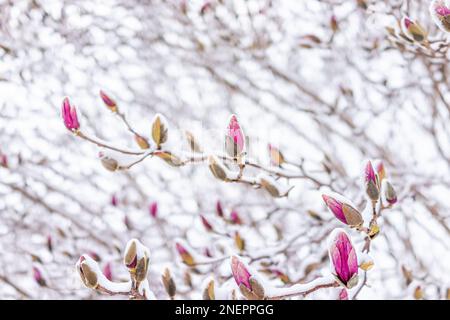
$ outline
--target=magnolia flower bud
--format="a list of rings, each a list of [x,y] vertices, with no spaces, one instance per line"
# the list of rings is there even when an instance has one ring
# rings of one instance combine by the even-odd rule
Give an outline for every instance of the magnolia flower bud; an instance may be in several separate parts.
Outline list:
[[[53,250],[53,244],[52,237],[53,236],[49,235],[47,237],[47,248],[51,253]]]
[[[166,142],[168,137],[168,128],[165,120],[161,114],[156,114],[152,122],[152,137],[158,148],[160,147],[160,145]]]
[[[149,143],[146,138],[143,137],[139,135],[135,134],[134,138],[136,142],[141,149],[149,149],[150,147]]]
[[[288,275],[281,271],[277,269],[270,269],[271,273],[275,275],[278,278],[285,284],[289,284],[291,281]]]
[[[116,195],[114,193],[111,197],[111,204],[112,206],[117,207],[118,205],[118,199]]]
[[[238,122],[236,115],[233,114],[230,118],[227,130],[225,142],[225,147],[226,151],[231,157],[235,158],[239,158],[245,150],[245,135]]]
[[[201,6],[200,11],[200,15],[202,15],[202,16],[211,10],[212,10],[213,7],[211,2],[209,1],[207,1]]]
[[[182,262],[189,266],[191,266],[195,265],[195,261],[193,257],[181,243],[177,242],[176,245],[176,249],[178,253],[182,260]]]
[[[430,5],[429,10],[432,18],[435,23],[442,31],[446,32],[450,32],[450,10],[448,6],[446,6],[446,4],[444,0],[433,0]]]
[[[223,181],[227,181],[228,179],[227,170],[223,165],[218,159],[216,156],[209,156],[208,159],[208,164],[211,171],[216,178]]]
[[[230,219],[233,224],[242,224],[242,221],[237,211],[236,210],[232,210],[232,212],[230,214]]]
[[[125,250],[124,259],[124,263],[128,269],[133,280],[138,284],[146,279],[148,271],[149,259],[149,252],[147,248],[140,242],[136,239],[131,239],[128,243]]]
[[[376,171],[376,174],[380,183],[385,179],[387,175],[386,176],[386,171],[384,165],[384,164],[381,160],[377,160],[374,166]]]
[[[349,300],[347,290],[344,288],[340,290],[338,299],[341,300]]]
[[[397,195],[394,188],[393,187],[389,181],[385,180],[383,183],[384,196],[386,200],[390,206],[394,205],[397,201]]]
[[[270,158],[271,165],[276,166],[281,166],[284,162],[285,164],[285,160],[281,152],[277,148],[270,144],[269,143],[268,147]]]
[[[247,299],[252,300],[259,300],[265,298],[265,292],[263,287],[259,281],[255,277],[251,275],[247,268],[242,261],[240,261],[238,257],[232,255],[231,260],[231,268],[234,279],[239,288],[241,292]]]
[[[267,175],[263,173],[258,175],[257,180],[262,187],[273,197],[277,198],[287,196],[287,195],[292,188],[288,189],[288,186],[282,185],[270,176]]]
[[[112,270],[111,263],[108,262],[104,267],[103,269],[103,273],[106,278],[111,281],[112,281]]]
[[[201,221],[203,225],[207,231],[211,231],[213,230],[213,226],[210,223],[206,218],[205,216],[201,215],[200,214]]]
[[[330,235],[328,242],[330,259],[332,272],[338,282],[349,289],[355,286],[358,282],[358,264],[356,252],[346,232],[342,229],[335,229]]]
[[[341,201],[331,196],[323,194],[322,197],[329,210],[342,222],[352,227],[357,227],[361,226],[364,222],[362,216],[357,209],[356,209],[348,203],[344,202],[343,197]]]
[[[106,155],[102,152],[99,152],[99,156],[102,164],[106,169],[113,172],[117,170],[119,167],[118,161]]]
[[[237,230],[234,235],[234,240],[235,244],[239,251],[243,251],[245,248],[245,242],[240,235],[240,234]]]
[[[162,281],[165,289],[170,298],[173,299],[176,293],[176,285],[172,277],[169,269],[167,268],[166,268],[162,276]]]
[[[224,217],[224,214],[221,202],[219,201],[221,200],[217,200],[216,205],[216,212],[219,217]]]
[[[338,29],[339,28],[336,16],[334,15],[332,15],[330,19],[330,27],[333,32],[336,32]]]
[[[426,40],[427,35],[426,33],[420,25],[416,22],[405,16],[406,17],[403,17],[400,23],[401,23],[401,28],[404,34],[408,39],[419,42]]]
[[[213,279],[211,279],[207,284],[203,290],[203,294],[201,295],[203,296],[203,300],[215,300],[215,283]]]
[[[413,297],[414,295],[414,299],[418,300],[422,300],[424,297],[424,292],[421,286],[417,286],[414,290]]]
[[[376,175],[375,174],[371,161],[368,161],[365,167],[364,182],[366,190],[366,193],[370,199],[374,202],[378,201],[380,195],[379,186],[379,182]]]
[[[118,108],[116,102],[105,93],[104,91],[100,90],[99,93],[101,98],[106,106],[107,106],[109,110],[113,112],[117,112],[118,110]]]
[[[149,207],[149,211],[150,215],[154,218],[156,218],[158,213],[158,203],[156,202],[152,202]]]
[[[99,262],[101,261],[101,259],[99,255],[97,253],[93,251],[92,251],[88,253],[89,255],[94,261]]]
[[[98,277],[96,272],[96,268],[98,267],[97,263],[91,258],[87,255],[82,255],[78,261],[76,265],[76,268],[84,285],[89,288],[94,289],[98,288]]]
[[[6,168],[8,168],[8,159],[7,155],[4,154],[0,154],[0,166]]]
[[[201,147],[199,145],[196,140],[194,136],[191,132],[187,131],[185,132],[186,138],[187,139],[190,149],[194,152],[201,153],[202,151]]]
[[[153,153],[156,156],[162,159],[168,164],[172,166],[177,167],[181,165],[182,163],[181,159],[180,159],[176,156],[170,152],[167,152],[157,151]]]
[[[33,277],[37,284],[38,282],[39,286],[46,286],[46,282],[42,274],[42,273],[38,267],[34,266],[33,267]]]
[[[78,119],[76,108],[75,106],[71,105],[69,100],[66,96],[63,101],[62,106],[62,117],[65,125],[67,129],[74,132],[79,130],[80,126]]]

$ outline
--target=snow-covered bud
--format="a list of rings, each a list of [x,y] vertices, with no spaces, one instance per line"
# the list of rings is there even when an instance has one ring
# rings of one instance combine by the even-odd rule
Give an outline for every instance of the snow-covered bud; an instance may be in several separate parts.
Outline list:
[[[234,234],[234,240],[235,244],[239,251],[243,251],[245,248],[245,240],[243,239],[238,231],[237,230]]]
[[[431,3],[429,8],[431,16],[433,20],[440,29],[445,32],[450,32],[450,9],[446,4],[444,0],[433,0]]]
[[[236,210],[232,210],[230,214],[230,221],[234,224],[242,224],[242,221],[237,211]]]
[[[108,262],[104,267],[103,269],[103,273],[106,278],[111,281],[112,281],[112,268],[111,263]]]
[[[374,265],[374,261],[373,260],[369,255],[364,253],[360,253],[359,257],[358,255],[359,268],[360,268],[365,271],[368,271],[372,269]]]
[[[338,282],[349,289],[355,286],[358,282],[358,264],[356,252],[346,232],[342,229],[339,228],[332,231],[328,240],[329,255],[330,259],[332,272]]]
[[[224,214],[221,202],[219,201],[221,200],[217,200],[216,205],[216,212],[219,217],[224,217]]]
[[[364,181],[366,192],[371,201],[375,202],[378,201],[380,195],[379,184],[378,180],[372,165],[371,161],[369,160],[366,164],[364,174]]]
[[[113,172],[117,170],[119,167],[118,161],[102,152],[99,152],[99,157],[103,166],[108,170]]]
[[[111,97],[107,95],[104,91],[100,90],[99,93],[100,96],[104,103],[110,111],[115,112],[119,111],[116,103]]]
[[[270,176],[266,174],[263,173],[258,175],[257,180],[264,189],[273,197],[277,198],[286,196],[290,190],[287,186],[283,185],[282,185]]]
[[[41,271],[37,266],[33,266],[33,277],[37,284],[38,282],[39,286],[46,286],[46,282],[43,276]]]
[[[191,266],[195,265],[195,261],[193,257],[188,251],[185,246],[184,246],[179,242],[178,241],[175,245],[177,251],[183,263],[184,263],[189,266]]]
[[[185,132],[186,138],[187,139],[190,149],[194,152],[201,153],[202,151],[201,147],[200,146],[196,140],[194,136],[191,132],[187,131]]]
[[[284,157],[278,148],[277,148],[270,144],[268,144],[268,147],[271,165],[276,166],[281,166],[285,161]]]
[[[337,218],[342,222],[352,227],[357,227],[362,225],[364,221],[360,212],[356,209],[348,202],[341,196],[339,196],[339,200],[332,196],[323,194],[322,197],[325,203],[328,208],[335,216]]]
[[[153,153],[156,156],[162,159],[168,164],[172,166],[177,167],[181,165],[182,163],[181,159],[179,158],[175,155],[170,152],[166,151],[167,152],[157,151]]]
[[[265,298],[265,291],[263,287],[259,281],[249,271],[245,264],[236,256],[231,256],[231,268],[234,279],[239,288],[241,292],[247,299],[252,300],[257,300]]]
[[[136,142],[141,149],[149,149],[150,147],[150,145],[146,138],[143,137],[143,136],[136,134],[135,134],[134,138]]]
[[[408,17],[404,16],[406,17],[403,17],[400,23],[401,23],[401,27],[402,31],[407,38],[414,41],[421,42],[425,40],[427,36],[426,32],[424,30],[419,24]]]
[[[63,101],[62,106],[62,117],[65,125],[67,129],[74,132],[79,130],[80,126],[78,119],[76,107],[70,104],[70,100],[66,97]]]
[[[245,136],[243,131],[237,119],[236,115],[231,115],[227,129],[225,143],[225,147],[226,151],[231,157],[235,158],[239,158],[244,151],[245,153]]]
[[[356,0],[358,7],[362,8],[362,9],[366,10],[368,7],[366,0]]]
[[[395,190],[391,184],[388,180],[384,180],[383,183],[384,196],[387,202],[390,206],[394,205],[397,201],[397,195]]]
[[[215,283],[213,279],[210,279],[207,283],[203,290],[203,295],[202,293],[203,299],[204,300],[215,300]]]
[[[346,289],[344,288],[342,289],[341,289],[339,293],[338,300],[349,300],[348,293]]]
[[[169,269],[167,267],[162,275],[162,282],[167,293],[171,299],[173,299],[176,293],[176,285],[172,277]]]
[[[140,242],[136,239],[131,239],[128,243],[125,250],[124,263],[128,269],[133,279],[138,283],[142,282],[147,276],[149,260],[149,252],[147,248]]]
[[[228,179],[227,171],[228,171],[225,167],[219,160],[216,156],[212,155],[208,157],[208,164],[209,168],[213,174],[216,178],[223,181],[227,181]]]
[[[164,117],[160,114],[156,114],[152,122],[152,137],[158,148],[160,147],[160,145],[166,142],[168,137],[168,128],[167,123]]]
[[[203,225],[207,231],[211,231],[213,230],[213,226],[211,224],[206,218],[204,215],[200,215],[201,221]]]
[[[98,279],[97,272],[98,266],[97,264],[92,258],[87,255],[82,255],[79,259],[76,265],[76,268],[84,285],[89,288],[94,289],[96,289],[98,285]]]
[[[211,10],[212,10],[213,7],[211,2],[209,1],[207,1],[201,6],[200,11],[200,15],[204,15]]]

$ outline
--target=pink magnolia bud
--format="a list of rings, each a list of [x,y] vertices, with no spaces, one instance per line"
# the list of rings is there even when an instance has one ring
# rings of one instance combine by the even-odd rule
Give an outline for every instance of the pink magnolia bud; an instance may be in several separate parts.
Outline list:
[[[334,15],[332,15],[330,19],[330,27],[333,32],[336,32],[338,29],[339,28],[336,16]]]
[[[201,215],[200,214],[201,221],[203,225],[207,231],[211,231],[213,230],[213,226],[210,223],[206,218],[205,216]]]
[[[158,213],[158,203],[156,202],[152,202],[149,207],[149,211],[150,215],[154,218],[156,218]]]
[[[230,219],[233,224],[242,224],[242,221],[237,211],[235,210],[233,210],[230,214]]]
[[[341,291],[340,289],[339,296],[339,300],[349,300],[347,291],[344,287]]]
[[[6,168],[8,168],[8,157],[4,154],[0,154],[0,166]]]
[[[84,285],[89,288],[96,289],[98,286],[98,276],[97,274],[98,270],[98,266],[96,262],[91,258],[87,255],[82,255],[79,259],[76,265],[76,268],[81,279]]]
[[[89,255],[94,261],[99,262],[101,261],[101,259],[99,255],[95,252],[92,251],[88,253]]]
[[[236,283],[239,288],[241,292],[246,298],[251,300],[264,299],[265,295],[265,291],[263,287],[256,277],[250,273],[248,269],[242,261],[236,256],[231,256],[231,270]]]
[[[175,245],[177,251],[181,258],[183,262],[184,263],[189,266],[193,266],[195,263],[193,256],[188,252],[188,251],[181,243],[177,242]]]
[[[207,247],[205,248],[204,249],[204,255],[208,257],[213,257],[213,256],[210,249]]]
[[[444,0],[433,0],[430,5],[429,9],[431,16],[433,20],[440,29],[445,32],[450,32],[450,10],[446,4]]]
[[[46,286],[46,282],[44,278],[43,277],[42,273],[38,267],[34,266],[33,267],[33,277],[36,282],[41,286]]]
[[[375,202],[378,201],[380,194],[379,186],[379,182],[376,175],[375,174],[371,161],[369,160],[366,165],[365,167],[364,180],[366,191],[367,194],[370,199]]]
[[[426,33],[423,29],[419,24],[408,17],[404,16],[406,17],[403,17],[400,23],[401,23],[401,27],[404,34],[408,39],[415,41],[421,42],[425,40],[426,38]]]
[[[229,155],[233,157],[237,157],[241,155],[245,150],[245,136],[242,129],[239,124],[236,115],[233,114],[230,118],[229,123],[227,128],[226,139],[226,150]]]
[[[390,206],[394,205],[397,201],[397,195],[395,190],[392,185],[389,181],[385,180],[383,183],[384,195],[386,200]]]
[[[203,15],[207,13],[208,11],[212,9],[212,5],[210,1],[206,1],[202,6],[200,10],[200,14]]]
[[[251,275],[250,273],[242,262],[235,256],[234,255],[231,259],[231,268],[233,276],[238,286],[243,285],[249,290],[251,291],[252,289],[250,282]]]
[[[223,217],[224,215],[223,209],[221,203],[219,199],[216,203],[216,212],[219,217]]]
[[[356,285],[358,281],[358,264],[356,252],[346,232],[342,229],[334,229],[329,238],[329,255],[331,263],[332,272],[335,276],[337,281],[349,289]]]
[[[115,101],[107,95],[104,91],[100,90],[99,94],[105,105],[113,112],[117,112],[117,105]]]
[[[69,100],[66,96],[63,101],[62,108],[62,117],[65,125],[68,130],[73,131],[77,131],[80,127],[75,106],[71,105]]]
[[[344,202],[344,200],[338,200],[334,197],[327,195],[323,194],[322,197],[326,205],[331,212],[342,222],[352,227],[357,227],[363,224],[363,219],[361,215],[358,210],[348,203]]]
[[[108,262],[105,266],[103,270],[103,273],[106,278],[111,281],[112,281],[112,268],[110,263]]]
[[[118,205],[118,199],[116,195],[114,193],[111,198],[111,204],[112,206],[117,207]]]

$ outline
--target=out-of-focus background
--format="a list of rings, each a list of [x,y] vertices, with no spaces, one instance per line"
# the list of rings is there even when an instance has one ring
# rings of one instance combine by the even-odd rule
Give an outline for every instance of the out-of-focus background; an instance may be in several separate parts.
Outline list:
[[[285,286],[275,269],[288,276],[290,283],[310,281],[329,271],[326,238],[333,228],[344,226],[327,211],[320,196],[324,189],[341,193],[362,207],[361,162],[365,159],[382,159],[398,195],[398,203],[380,218],[380,235],[374,240],[371,252],[375,265],[357,299],[446,299],[450,285],[450,97],[448,73],[448,37],[433,24],[428,11],[429,1],[313,0],[304,1],[284,0],[101,1],[1,0],[0,9],[0,299],[97,299],[108,298],[82,286],[74,266],[80,254],[88,253],[97,258],[101,267],[110,266],[113,280],[125,280],[127,272],[122,263],[123,248],[129,239],[137,238],[151,249],[149,283],[157,298],[167,299],[159,275],[169,266],[177,285],[179,298],[201,298],[201,283],[212,274],[220,284],[231,279],[228,260],[194,270],[182,264],[173,246],[176,238],[184,239],[200,255],[222,256],[216,247],[220,244],[234,248],[236,230],[247,244],[241,255],[258,258],[252,264],[275,286]],[[145,137],[151,137],[151,120],[156,113],[163,113],[170,125],[169,135],[173,145],[181,146],[185,129],[195,134],[207,150],[220,149],[229,114],[235,113],[249,138],[253,157],[268,166],[267,143],[277,146],[299,176],[294,179],[279,178],[280,182],[294,187],[287,198],[272,198],[266,191],[243,184],[224,183],[214,178],[206,164],[173,168],[157,158],[149,158],[127,171],[109,172],[100,164],[97,147],[70,134],[61,121],[60,108],[63,97],[68,95],[78,110],[83,131],[115,145],[136,149],[135,141],[121,120],[106,108],[98,94],[100,88],[112,96],[135,129]],[[417,20],[428,31],[428,44],[414,43],[401,36],[399,21],[405,14]],[[216,215],[216,201],[220,201],[227,217],[233,209],[243,221],[242,225],[232,225]],[[199,215],[207,217],[220,234],[206,232]],[[349,230],[357,246],[364,244],[362,236]],[[158,203],[157,219],[149,213],[149,205]],[[320,299],[329,297],[325,289],[310,297]],[[265,258],[258,252],[273,252]]]

